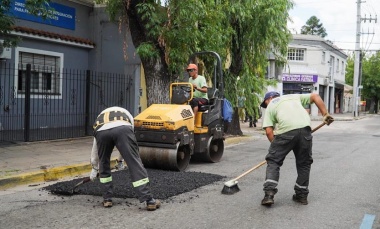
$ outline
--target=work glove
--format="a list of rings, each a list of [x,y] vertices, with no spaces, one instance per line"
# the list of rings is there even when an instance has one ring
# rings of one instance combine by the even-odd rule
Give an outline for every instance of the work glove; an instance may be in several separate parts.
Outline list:
[[[323,122],[328,125],[330,125],[334,120],[334,118],[328,113],[326,113],[323,117]]]
[[[90,180],[93,181],[99,176],[99,174],[98,169],[92,168],[92,170],[90,174]]]

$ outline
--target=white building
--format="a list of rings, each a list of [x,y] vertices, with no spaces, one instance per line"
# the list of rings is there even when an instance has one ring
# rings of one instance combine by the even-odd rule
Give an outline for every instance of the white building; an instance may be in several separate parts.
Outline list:
[[[268,77],[276,77],[279,81],[277,88],[267,89],[277,91],[282,94],[301,93],[318,93],[324,101],[330,114],[338,113],[349,112],[348,108],[351,101],[344,101],[345,72],[347,55],[332,43],[318,36],[312,35],[298,35],[293,35],[293,39],[288,46],[288,54],[287,58],[288,62],[284,69],[275,73],[273,65],[274,61],[269,58],[270,64],[268,73]],[[318,109],[314,104],[310,107],[306,107],[310,112],[312,116],[318,116]]]

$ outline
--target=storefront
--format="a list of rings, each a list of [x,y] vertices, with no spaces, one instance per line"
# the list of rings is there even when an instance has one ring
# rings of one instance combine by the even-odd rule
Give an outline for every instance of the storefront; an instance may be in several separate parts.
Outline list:
[[[283,95],[290,94],[305,94],[312,93],[315,89],[315,85],[318,81],[318,75],[300,74],[283,74],[282,76],[283,88]],[[310,105],[305,106],[305,110],[306,108],[310,113]]]

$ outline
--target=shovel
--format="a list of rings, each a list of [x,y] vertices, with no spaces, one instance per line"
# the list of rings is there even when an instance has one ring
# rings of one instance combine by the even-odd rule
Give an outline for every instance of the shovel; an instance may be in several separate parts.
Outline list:
[[[70,191],[73,195],[75,193],[75,189],[79,186],[86,183],[91,181],[90,177],[87,177],[85,178],[74,186],[73,189]]]
[[[70,190],[69,191],[65,190],[54,190],[53,192],[56,194],[70,196],[75,194],[75,189],[79,186],[86,183],[91,181],[90,177],[86,177],[78,183]]]

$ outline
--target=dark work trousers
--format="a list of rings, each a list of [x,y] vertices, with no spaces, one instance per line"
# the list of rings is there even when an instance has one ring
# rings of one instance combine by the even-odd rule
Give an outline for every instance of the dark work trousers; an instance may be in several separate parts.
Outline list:
[[[297,129],[278,135],[276,135],[270,146],[268,154],[266,156],[267,165],[266,174],[266,179],[264,185],[264,192],[271,191],[277,193],[277,187],[279,179],[280,169],[287,154],[292,150],[293,150],[295,156],[297,172],[298,176],[294,188],[296,194],[302,196],[307,196],[309,192],[308,188],[311,164],[313,163],[312,152],[312,142],[311,127],[306,127]]]
[[[153,197],[150,191],[147,172],[142,163],[139,153],[139,148],[133,131],[131,126],[120,126],[114,128],[95,132],[95,136],[97,143],[99,159],[99,172],[104,200],[111,200],[113,195],[113,185],[111,173],[110,162],[111,155],[115,145],[126,162],[131,177],[132,183],[140,201],[143,202]]]
[[[189,102],[191,103],[189,103],[192,108],[196,107],[197,106],[199,107],[203,105],[207,105],[208,104],[208,100],[204,98],[194,98]]]

